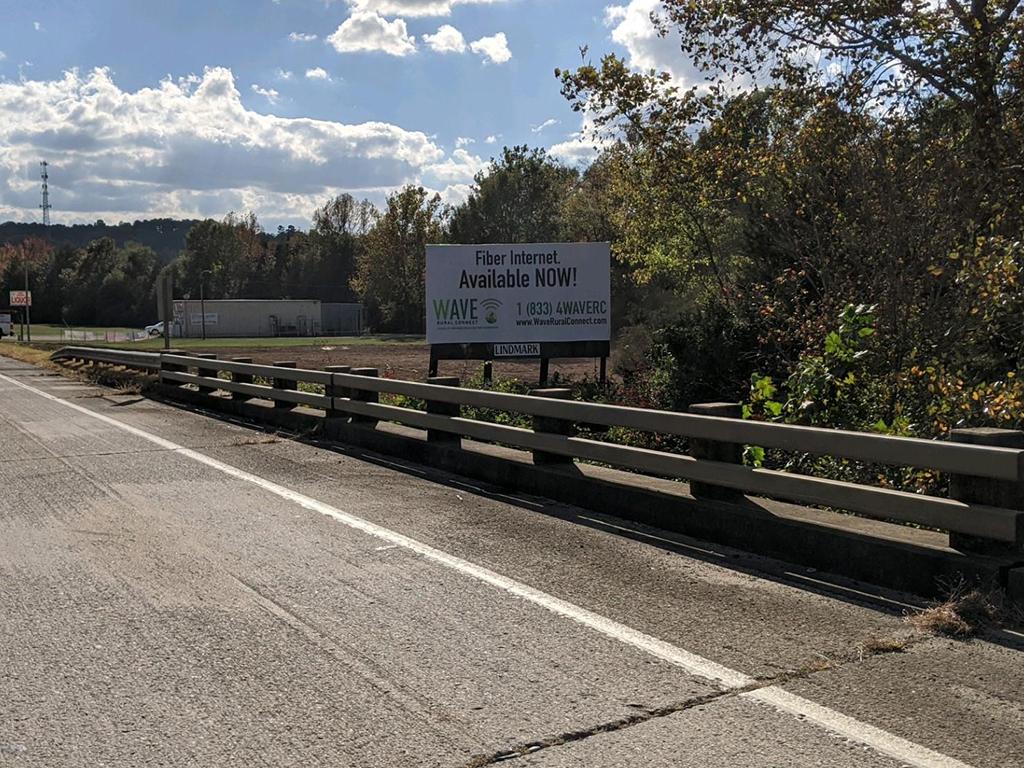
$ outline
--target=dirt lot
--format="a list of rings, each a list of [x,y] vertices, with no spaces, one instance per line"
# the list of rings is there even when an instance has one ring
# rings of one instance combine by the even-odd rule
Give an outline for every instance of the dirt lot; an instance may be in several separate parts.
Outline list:
[[[266,364],[284,360],[293,361],[301,368],[318,369],[330,365],[349,365],[355,367],[374,367],[379,369],[382,376],[412,380],[423,380],[427,376],[429,364],[429,349],[426,344],[405,343],[393,344],[345,346],[308,346],[272,349],[209,348],[203,351],[213,352],[223,359],[245,356],[253,358],[254,362]],[[598,376],[598,361],[589,359],[552,361],[550,375],[570,376],[576,379],[587,377],[594,379]],[[536,383],[539,373],[539,361],[529,362],[494,362],[495,377],[517,378],[526,383]],[[481,370],[482,361],[441,361],[439,374],[457,376],[466,381]]]

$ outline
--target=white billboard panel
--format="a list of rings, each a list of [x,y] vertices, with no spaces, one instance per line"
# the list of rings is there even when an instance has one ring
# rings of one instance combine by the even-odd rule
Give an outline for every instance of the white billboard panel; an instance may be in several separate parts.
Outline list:
[[[431,344],[458,343],[608,341],[610,337],[610,247],[608,243],[545,243],[534,244],[429,245],[426,256],[426,313],[427,341]]]

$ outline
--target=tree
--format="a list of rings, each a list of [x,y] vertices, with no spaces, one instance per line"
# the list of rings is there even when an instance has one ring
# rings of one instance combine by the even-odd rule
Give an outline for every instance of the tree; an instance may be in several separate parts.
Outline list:
[[[442,207],[439,195],[429,193],[422,187],[408,186],[389,196],[383,213],[366,235],[364,248],[359,254],[352,286],[365,305],[370,328],[387,332],[423,332],[425,324],[425,286],[424,281],[426,244],[442,242],[444,233],[441,219]]]
[[[0,247],[0,273],[7,273],[7,282],[9,290],[30,289],[34,283],[34,276],[43,270],[53,251],[52,245],[47,241],[38,237],[27,237],[19,243],[7,243]],[[31,315],[30,310],[26,309],[26,317]]]
[[[680,32],[682,48],[715,82],[687,88],[665,73],[634,71],[614,55],[560,74],[564,94],[614,146],[605,155],[609,168],[603,197],[617,237],[612,251],[637,283],[671,286],[678,315],[657,319],[651,353],[672,404],[684,405],[687,398],[737,393],[755,370],[787,385],[789,397],[801,398],[800,371],[819,370],[845,306],[872,306],[873,353],[852,372],[850,386],[874,398],[872,424],[930,435],[964,420],[983,420],[982,413],[1009,414],[1018,395],[1000,382],[1017,382],[1024,362],[1024,290],[1020,278],[1024,257],[1019,235],[1024,223],[1024,190],[1020,160],[1024,134],[1019,4],[1013,2],[868,4],[662,0],[661,28]],[[825,408],[823,418],[850,419],[853,411]],[[866,428],[866,422],[832,425]]]
[[[176,290],[198,296],[202,285],[205,295],[212,298],[271,297],[279,295],[280,285],[274,273],[280,271],[267,246],[268,238],[252,212],[242,215],[230,214],[220,222],[210,219],[198,223],[188,232],[185,249],[175,263],[176,275]]]
[[[141,325],[152,320],[156,313],[154,287],[159,267],[158,257],[152,249],[130,242],[120,249],[111,238],[102,238],[91,243],[79,253],[74,261],[62,270],[60,280],[66,287],[64,291],[66,298],[63,320],[74,325]]]
[[[365,237],[379,214],[368,200],[359,201],[345,193],[332,199],[313,213],[313,225],[297,257],[296,268],[291,277],[295,284],[306,286],[306,296],[329,301],[354,301],[351,284]]]
[[[662,0],[664,12],[658,16],[663,32],[674,26],[680,34],[683,52],[709,73],[740,74],[756,79],[768,76],[799,86],[813,79],[827,83],[850,104],[917,111],[935,101],[948,105],[951,119],[964,116],[968,155],[986,170],[978,172],[992,182],[998,174],[1011,175],[1018,186],[1024,178],[1019,137],[1022,41],[1024,37],[1024,14],[1020,0],[947,0],[936,2],[849,2],[843,0]],[[977,198],[970,209],[987,222],[993,202],[998,209],[999,191],[992,195],[987,184],[976,184],[969,191]]]
[[[451,212],[450,230],[452,242],[460,243],[509,243],[558,241],[562,226],[561,206],[578,177],[577,172],[554,161],[541,149],[530,149],[524,145],[504,149],[501,158],[491,161],[489,167],[476,175],[473,189],[466,201]]]

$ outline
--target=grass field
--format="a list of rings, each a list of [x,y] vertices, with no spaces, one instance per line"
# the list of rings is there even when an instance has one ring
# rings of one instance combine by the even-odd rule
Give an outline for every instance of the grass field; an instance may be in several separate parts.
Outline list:
[[[429,365],[429,348],[423,337],[403,335],[373,335],[369,336],[314,338],[284,338],[172,339],[172,348],[192,352],[210,352],[223,359],[239,356],[252,357],[256,363],[269,364],[284,360],[293,361],[301,368],[320,369],[329,365],[377,368],[383,376],[418,381],[427,377]],[[497,378],[510,378],[533,384],[539,375],[539,361],[494,361],[494,373]],[[598,371],[597,360],[552,360],[551,373],[578,379],[596,379]],[[112,347],[143,351],[160,351],[163,347],[163,339],[158,337],[134,342],[74,341],[75,346]],[[481,374],[482,361],[442,361],[440,373],[467,381]],[[33,348],[45,355],[71,342],[62,342],[52,336],[48,339],[34,339],[31,345],[4,340],[0,347],[3,352]]]
[[[425,340],[423,336],[400,335],[365,335],[341,337],[260,337],[189,339],[171,339],[171,348],[189,350],[218,349],[272,350],[288,348],[374,346],[388,345],[423,344]],[[127,340],[105,341],[105,335],[116,333],[123,336],[140,330],[120,327],[74,327],[75,336],[73,341],[60,331],[68,329],[58,325],[32,324],[32,342],[73,344],[80,346],[114,347],[146,351],[158,351],[164,347],[164,341],[160,336],[134,341]],[[94,338],[83,340],[77,337],[83,331],[91,334]],[[14,338],[4,340],[9,343],[17,338],[16,326]]]
[[[423,344],[425,340],[420,336],[365,335],[361,336],[314,338],[308,337],[267,337],[200,339],[171,339],[171,347],[177,349],[197,350],[208,349],[266,349],[270,350],[286,348],[376,346],[386,345]],[[90,345],[101,346],[113,346],[144,350],[161,350],[164,345],[164,340],[158,337],[137,342],[109,344],[102,342],[91,342]]]

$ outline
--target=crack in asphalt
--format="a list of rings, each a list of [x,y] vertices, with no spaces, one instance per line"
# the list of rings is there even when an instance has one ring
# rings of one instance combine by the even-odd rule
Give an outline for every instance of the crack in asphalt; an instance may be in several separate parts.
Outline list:
[[[587,739],[597,735],[619,731],[654,720],[670,716],[723,698],[735,696],[764,686],[755,684],[750,686],[719,691],[692,698],[673,704],[651,709],[644,708],[635,714],[582,729],[564,732],[524,743],[489,754],[475,756],[462,768],[481,768],[528,756],[547,749]]]
[[[692,698],[677,703],[651,709],[643,708],[636,714],[581,729],[561,733],[526,742],[489,754],[475,756],[461,768],[480,768],[522,758],[544,750],[587,739],[598,735],[619,731],[654,720],[666,717],[723,699],[732,698],[754,691],[772,687],[855,664],[861,663],[874,656],[900,654],[931,639],[930,635],[915,635],[899,638],[902,646],[897,650],[873,650],[862,645],[856,656],[851,654],[837,663],[788,671],[769,677],[758,678],[756,682],[746,686],[731,688]]]

